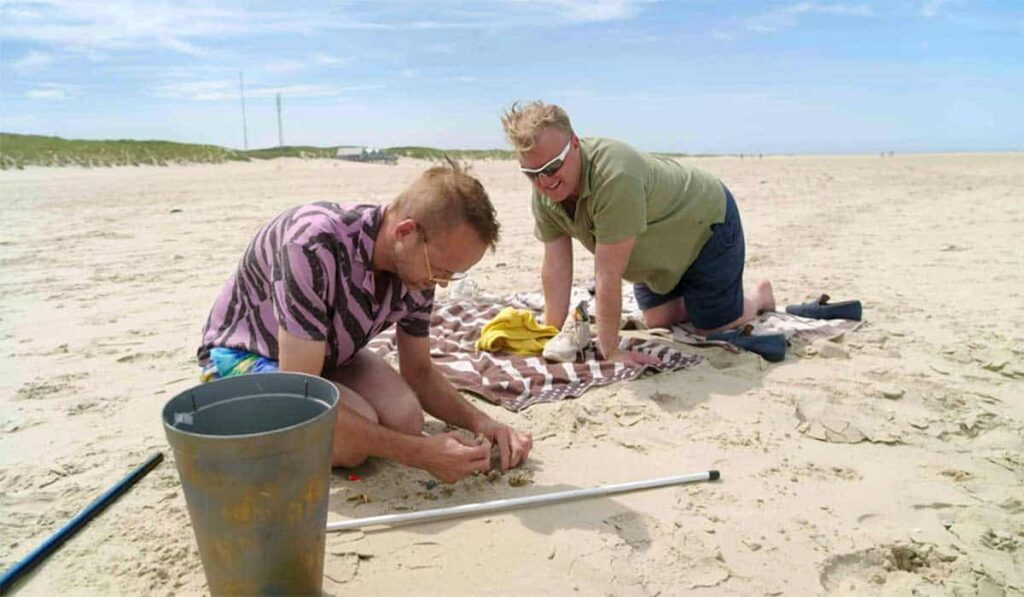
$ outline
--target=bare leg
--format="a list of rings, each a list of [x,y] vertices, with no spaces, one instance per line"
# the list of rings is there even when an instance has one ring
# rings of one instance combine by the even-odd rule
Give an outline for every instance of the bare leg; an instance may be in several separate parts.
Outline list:
[[[352,418],[361,418],[372,424],[379,423],[376,413],[366,400],[358,394],[338,383],[334,382],[339,391],[340,402],[335,423],[335,430],[332,445],[332,466],[354,467],[362,463],[368,455],[365,449],[358,446],[353,442],[347,440],[351,435],[348,424],[352,422]]]
[[[334,465],[351,467],[360,464],[368,455],[366,449],[354,445],[350,440],[351,434],[348,430],[342,431],[345,426],[344,418],[357,415],[372,423],[377,423],[392,430],[411,435],[421,435],[424,419],[423,411],[415,394],[398,372],[380,357],[367,350],[359,351],[344,367],[327,369],[323,375],[337,384],[341,394],[341,406],[346,408],[339,409],[332,457]]]
[[[763,312],[775,310],[776,305],[772,287],[768,280],[761,280],[756,283],[754,292],[745,294],[743,312],[738,319],[723,326],[708,330],[695,330],[700,334],[706,336],[739,327],[751,321]]]
[[[703,335],[711,334],[738,327],[752,320],[765,311],[774,311],[776,306],[771,283],[766,280],[761,280],[755,286],[753,292],[745,294],[743,312],[738,319],[723,326],[710,330],[696,330]],[[678,298],[643,312],[644,322],[649,327],[669,327],[676,324],[687,322],[689,318],[685,303],[682,298]]]
[[[678,323],[682,323],[689,320],[688,313],[683,298],[679,297],[647,310],[643,311],[643,317],[645,325],[649,328],[654,328],[661,327],[666,328]]]

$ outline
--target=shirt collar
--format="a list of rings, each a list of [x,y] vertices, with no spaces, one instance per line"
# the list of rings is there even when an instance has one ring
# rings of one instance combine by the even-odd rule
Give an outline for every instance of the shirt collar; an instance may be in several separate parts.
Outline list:
[[[364,263],[366,274],[363,287],[375,297],[376,277],[372,267],[372,257],[377,238],[388,206],[382,206],[369,206],[363,213],[360,234],[366,237],[365,242],[368,248],[366,256],[371,261],[364,261],[361,253],[357,253],[357,259]],[[386,277],[391,287],[391,293],[386,293],[385,297],[396,297],[403,301],[407,300],[410,296],[411,291],[401,280],[397,273],[393,273]]]
[[[352,282],[360,284],[363,290],[371,296],[375,296],[376,278],[372,265],[372,259],[378,233],[383,219],[384,206],[358,205],[351,208],[360,212],[358,229],[354,231],[351,259],[362,265],[363,277],[361,281],[352,280]]]

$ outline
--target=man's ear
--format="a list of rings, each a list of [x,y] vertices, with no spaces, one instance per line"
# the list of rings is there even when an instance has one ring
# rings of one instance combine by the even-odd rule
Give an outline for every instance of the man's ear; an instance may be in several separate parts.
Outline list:
[[[395,239],[402,240],[407,236],[417,231],[419,227],[415,220],[407,218],[399,222],[394,229]]]

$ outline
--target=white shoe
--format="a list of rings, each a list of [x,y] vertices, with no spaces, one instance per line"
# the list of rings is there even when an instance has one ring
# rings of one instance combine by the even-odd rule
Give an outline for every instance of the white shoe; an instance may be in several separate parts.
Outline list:
[[[582,354],[584,350],[590,346],[591,338],[589,322],[573,319],[569,319],[563,326],[562,330],[553,338],[546,343],[542,354],[545,359],[557,362],[574,362],[578,354]]]

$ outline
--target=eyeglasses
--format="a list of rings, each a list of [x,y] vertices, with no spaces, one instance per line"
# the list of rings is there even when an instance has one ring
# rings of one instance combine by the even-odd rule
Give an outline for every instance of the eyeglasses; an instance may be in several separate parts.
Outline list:
[[[572,135],[560,154],[539,168],[533,169],[520,166],[520,171],[532,180],[537,178],[542,175],[548,177],[554,176],[560,169],[563,165],[572,145]]]
[[[465,278],[468,275],[464,272],[453,272],[443,276],[434,276],[433,274],[427,249],[427,240],[424,234],[422,243],[425,260],[428,281],[446,288],[448,283]]]

